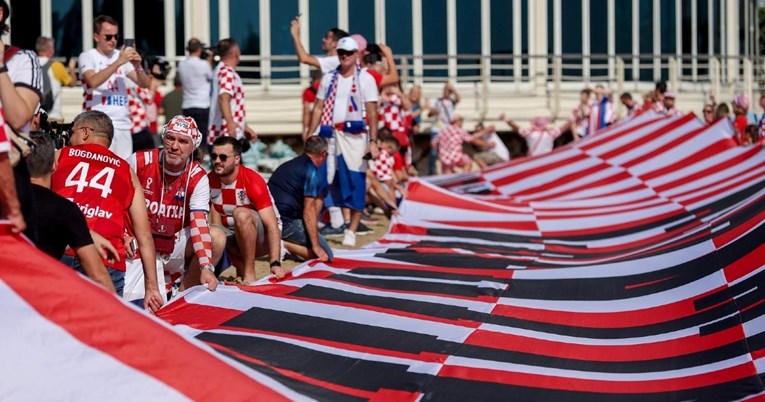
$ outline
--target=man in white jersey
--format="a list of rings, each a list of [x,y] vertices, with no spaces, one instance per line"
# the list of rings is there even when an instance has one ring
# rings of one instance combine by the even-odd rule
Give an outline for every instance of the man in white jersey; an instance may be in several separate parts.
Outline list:
[[[308,53],[300,41],[300,19],[297,15],[291,22],[290,31],[298,58],[300,63],[319,68],[323,75],[335,69],[340,65],[340,61],[337,55],[336,48],[339,40],[348,36],[348,33],[336,27],[329,30],[322,39],[322,44],[321,49],[327,55],[323,57],[312,56]]]
[[[191,38],[186,48],[189,53],[187,58],[182,61],[178,64],[178,74],[182,84],[183,92],[182,109],[183,115],[193,118],[203,136],[207,134],[209,120],[210,98],[210,86],[212,79],[212,68],[207,58],[207,51],[203,43],[198,38]]]
[[[132,154],[133,150],[131,133],[132,125],[128,108],[127,79],[129,78],[141,87],[146,88],[150,85],[150,77],[141,66],[141,57],[134,48],[123,46],[121,50],[116,50],[119,28],[117,21],[110,16],[100,15],[94,21],[94,31],[93,38],[97,47],[83,52],[79,57],[80,71],[80,77],[84,87],[84,100],[83,107],[84,111],[96,110],[104,112],[111,118],[114,128],[114,139],[109,149],[119,156],[126,159]]]

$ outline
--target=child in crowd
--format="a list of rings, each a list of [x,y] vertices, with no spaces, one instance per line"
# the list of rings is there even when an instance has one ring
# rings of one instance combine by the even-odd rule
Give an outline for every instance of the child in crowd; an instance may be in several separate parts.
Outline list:
[[[378,147],[380,151],[375,159],[369,161],[369,168],[367,171],[367,196],[370,201],[385,211],[386,217],[396,213],[398,202],[400,198],[397,194],[404,196],[406,191],[399,183],[394,173],[395,165],[395,160],[394,155],[399,153],[400,144],[394,136],[385,136],[378,139]]]

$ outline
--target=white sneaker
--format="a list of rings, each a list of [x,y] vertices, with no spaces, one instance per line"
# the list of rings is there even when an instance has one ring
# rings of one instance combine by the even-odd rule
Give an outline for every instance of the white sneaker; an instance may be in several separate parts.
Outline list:
[[[356,233],[346,229],[344,232],[344,237],[342,243],[342,245],[346,246],[353,247],[356,245]]]

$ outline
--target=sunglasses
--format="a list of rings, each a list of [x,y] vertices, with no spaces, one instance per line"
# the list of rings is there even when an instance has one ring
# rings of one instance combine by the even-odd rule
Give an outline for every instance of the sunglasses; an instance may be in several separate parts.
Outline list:
[[[104,37],[106,41],[117,40],[118,40],[119,36],[118,34],[105,34]]]
[[[215,160],[220,159],[220,161],[225,163],[229,158],[229,155],[225,154],[210,153],[210,158],[212,162],[217,161]]]
[[[708,114],[712,114],[713,112],[713,110],[703,110],[703,113]]]
[[[342,50],[337,50],[338,57],[339,56],[343,56],[343,57],[352,55],[356,52],[354,51],[348,51],[344,50],[340,49]]]

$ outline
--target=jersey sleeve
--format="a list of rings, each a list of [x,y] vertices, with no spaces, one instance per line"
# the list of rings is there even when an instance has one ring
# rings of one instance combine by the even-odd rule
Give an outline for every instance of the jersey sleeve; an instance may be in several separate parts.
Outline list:
[[[322,73],[326,75],[329,72],[335,69],[339,66],[339,58],[336,56],[328,56],[324,57],[319,57],[318,60],[320,65],[320,69]]]
[[[219,94],[228,94],[233,97],[235,93],[234,83],[235,81],[234,70],[228,67],[224,67],[219,69],[218,74],[218,84]]]
[[[84,73],[88,71],[96,71],[96,63],[94,59],[88,51],[81,53],[78,59],[79,67],[79,75],[80,79],[84,79]]]
[[[266,182],[260,175],[253,171],[249,171],[243,170],[246,174],[245,190],[248,196],[253,203],[257,211],[270,207],[273,205],[269,191]]]
[[[7,63],[9,77],[15,86],[25,87],[34,91],[40,96],[42,96],[42,70],[36,55],[32,52],[27,50],[19,50]]]
[[[312,88],[308,88],[304,90],[302,95],[302,99],[304,103],[311,103],[316,101],[316,92],[314,92]]]
[[[189,211],[200,211],[209,212],[210,196],[210,184],[207,175],[203,175],[193,190],[189,200]]]
[[[368,72],[360,74],[359,78],[364,102],[378,102],[379,96],[379,91],[376,83],[373,77]]]

